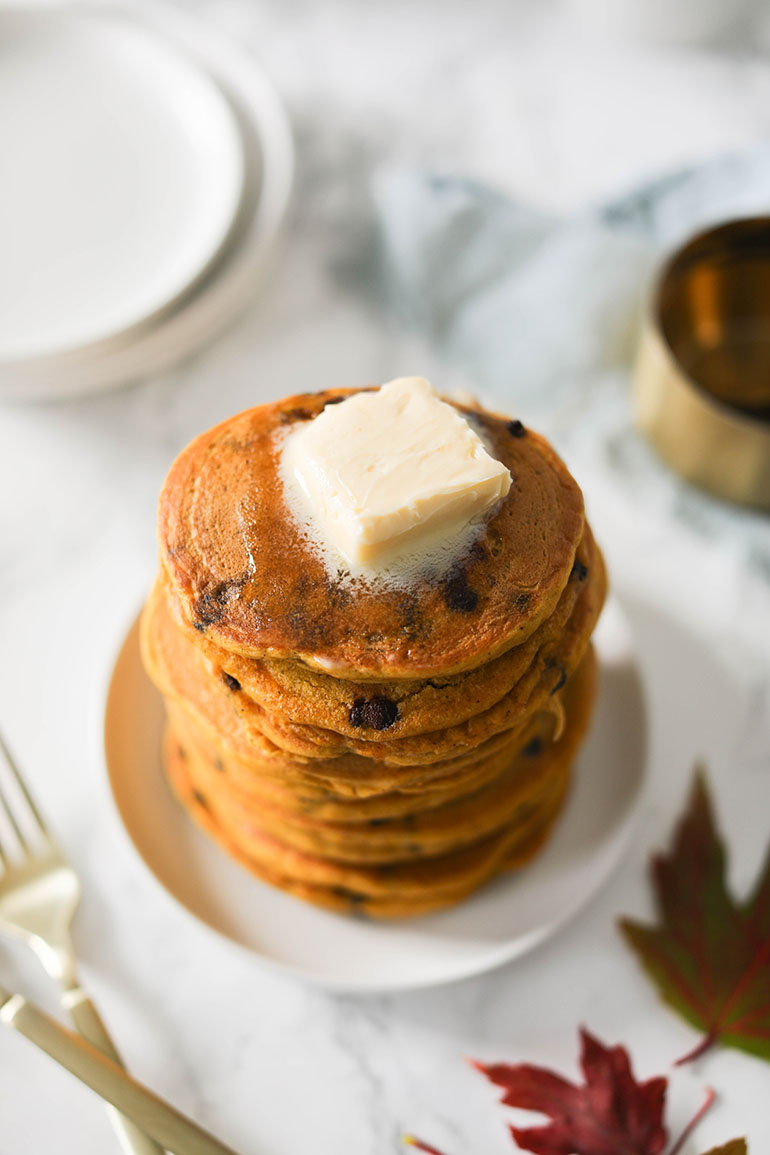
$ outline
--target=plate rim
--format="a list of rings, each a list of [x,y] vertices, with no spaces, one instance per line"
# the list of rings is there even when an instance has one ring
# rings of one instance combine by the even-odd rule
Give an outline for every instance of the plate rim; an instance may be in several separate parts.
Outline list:
[[[80,358],[73,354],[63,356],[55,373],[48,368],[30,364],[10,374],[0,364],[0,401],[20,404],[75,399],[94,395],[159,375],[200,352],[234,322],[250,304],[274,255],[291,207],[295,169],[295,150],[288,114],[278,93],[256,57],[224,35],[214,23],[170,6],[165,0],[139,0],[127,7],[116,0],[112,6],[145,24],[192,57],[197,65],[209,74],[234,109],[237,120],[247,125],[253,137],[251,164],[259,169],[259,185],[250,205],[245,194],[232,232],[244,234],[236,246],[232,233],[207,274],[157,323],[149,323],[130,344],[115,349],[113,341],[105,349]],[[52,0],[54,6],[94,7],[88,0]],[[4,0],[8,7],[21,0]]]
[[[8,19],[32,29],[52,15],[76,28],[80,23],[86,30],[90,26],[114,39],[119,31],[115,19],[121,19],[135,41],[144,43],[152,57],[152,74],[158,77],[164,70],[175,86],[183,79],[186,95],[193,93],[198,109],[204,101],[209,121],[216,120],[214,134],[207,128],[208,152],[215,137],[218,150],[216,212],[207,211],[207,224],[202,230],[197,223],[194,232],[196,240],[192,250],[186,240],[172,262],[172,272],[166,274],[150,295],[132,293],[129,307],[112,308],[112,321],[100,323],[96,328],[81,325],[75,338],[48,340],[36,349],[12,351],[8,356],[0,348],[0,368],[3,372],[40,370],[53,371],[62,359],[97,354],[119,341],[126,342],[163,318],[205,278],[226,245],[234,229],[242,200],[245,172],[244,143],[233,108],[212,76],[168,37],[157,35],[148,21],[142,21],[128,8],[73,2],[31,8],[8,0],[0,5],[0,23]],[[177,97],[168,103],[177,110],[185,101]],[[192,144],[189,150],[198,151],[198,144]]]
[[[242,952],[256,966],[275,976],[292,979],[312,988],[333,993],[364,997],[430,989],[473,978],[491,972],[533,951],[572,922],[608,885],[615,869],[626,853],[641,815],[650,780],[650,720],[648,698],[632,628],[618,596],[611,592],[604,611],[619,615],[631,643],[630,654],[635,672],[644,729],[644,745],[640,755],[638,776],[618,822],[605,833],[612,842],[602,871],[575,903],[550,922],[482,951],[470,959],[459,959],[456,964],[434,977],[398,978],[394,981],[361,978],[356,981],[310,970],[305,967],[264,954],[210,921],[166,885],[145,856],[125,819],[115,791],[109,755],[109,720],[115,675],[132,638],[136,637],[138,652],[138,630],[142,609],[125,618],[112,652],[101,706],[101,760],[112,810],[121,831],[149,879],[186,918],[223,944]],[[270,887],[281,897],[292,902],[302,901]],[[419,917],[406,924],[419,926]],[[160,700],[160,693],[152,687]]]

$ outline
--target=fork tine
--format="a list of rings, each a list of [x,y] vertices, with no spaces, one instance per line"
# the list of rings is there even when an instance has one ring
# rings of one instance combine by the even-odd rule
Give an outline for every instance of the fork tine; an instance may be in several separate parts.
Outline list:
[[[19,791],[40,833],[47,839],[49,838],[48,830],[33,800],[1,732],[0,733],[0,750]],[[0,789],[0,802],[9,820],[11,826],[23,850],[28,850],[27,840],[21,830],[10,805],[1,788]]]

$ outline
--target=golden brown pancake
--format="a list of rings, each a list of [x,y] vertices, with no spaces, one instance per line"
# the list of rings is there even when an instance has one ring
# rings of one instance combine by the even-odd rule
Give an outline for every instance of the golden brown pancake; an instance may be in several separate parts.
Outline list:
[[[164,662],[162,653],[157,652],[149,626],[153,621],[149,604],[142,621],[142,649],[145,666],[166,700],[168,710],[181,709],[197,732],[202,733],[223,759],[246,779],[255,775],[265,782],[272,781],[303,790],[332,788],[336,794],[359,798],[378,796],[393,790],[424,793],[435,783],[447,783],[458,780],[466,771],[478,771],[491,757],[510,757],[533,734],[532,727],[542,723],[542,718],[558,712],[558,692],[548,698],[545,710],[533,714],[521,731],[499,734],[461,755],[426,764],[390,766],[367,757],[351,754],[333,758],[304,758],[286,753],[263,736],[258,745],[253,742],[253,735],[246,735],[242,721],[229,699],[223,696],[207,677],[203,666],[193,666],[183,669],[177,664]]]
[[[569,765],[554,775],[549,792],[536,806],[524,807],[509,826],[473,844],[446,855],[423,858],[412,863],[378,866],[355,866],[303,853],[252,827],[239,832],[237,843],[223,830],[206,802],[197,797],[189,782],[186,763],[179,756],[176,742],[171,738],[166,749],[166,766],[175,792],[199,824],[232,855],[260,877],[305,900],[334,909],[386,918],[413,916],[456,903],[505,868],[523,865],[541,846],[549,828],[558,813],[569,782]]]
[[[143,614],[141,637],[145,666],[167,702],[164,765],[175,792],[193,816],[226,850],[261,878],[305,900],[330,908],[385,918],[418,914],[457,902],[500,871],[525,863],[542,845],[566,795],[571,763],[589,721],[597,679],[590,639],[607,590],[603,560],[584,518],[581,492],[548,443],[516,422],[487,413],[463,410],[484,437],[490,452],[512,471],[511,491],[478,526],[476,539],[444,569],[426,564],[409,586],[330,572],[287,506],[279,469],[281,443],[294,427],[354,390],[297,396],[242,413],[196,439],[175,461],[161,495],[159,518],[161,573]]]
[[[176,741],[178,756],[187,762],[188,782],[200,805],[207,805],[221,828],[237,841],[237,830],[255,823],[260,830],[299,850],[345,862],[388,863],[446,853],[477,841],[510,824],[524,804],[531,806],[548,793],[554,767],[558,775],[565,759],[572,756],[587,725],[595,688],[595,661],[590,654],[571,680],[565,695],[566,728],[557,742],[541,742],[537,748],[518,755],[490,782],[463,792],[460,796],[399,816],[351,825],[288,809],[273,799],[258,798],[242,789],[188,740],[183,741],[172,723],[169,741]]]
[[[377,680],[423,678],[471,670],[526,640],[553,611],[570,576],[584,528],[583,496],[564,465],[544,439],[499,416],[456,407],[481,428],[492,454],[510,468],[513,480],[509,493],[485,523],[477,542],[449,573],[427,572],[407,590],[331,574],[287,512],[279,469],[280,435],[295,423],[312,420],[327,404],[356,391],[335,390],[317,394],[304,394],[248,410],[196,438],[175,460],[161,494],[159,512],[160,557],[185,620],[225,649],[249,657],[299,660],[340,677]]]
[[[552,711],[535,714],[518,740],[481,748],[473,758],[441,764],[441,773],[425,778],[422,767],[406,768],[404,782],[398,789],[381,792],[351,792],[349,780],[334,780],[330,773],[323,779],[304,777],[293,779],[265,773],[262,762],[244,759],[216,741],[182,704],[167,700],[168,724],[188,756],[200,758],[220,775],[226,775],[236,790],[259,805],[275,806],[288,813],[341,824],[361,825],[414,814],[454,800],[485,785],[503,773],[520,754],[534,755],[545,743],[555,740],[557,718]]]
[[[207,699],[219,695],[218,709],[227,717],[228,706],[232,715],[222,728],[228,733],[240,725],[240,734],[256,755],[262,753],[266,742],[296,757],[333,759],[353,752],[390,766],[428,764],[463,754],[504,731],[521,729],[532,712],[543,708],[551,694],[564,683],[583,657],[604,599],[606,578],[597,550],[595,563],[586,580],[581,583],[574,610],[561,632],[542,646],[512,689],[491,707],[476,714],[460,724],[429,732],[399,738],[397,723],[388,730],[394,737],[377,737],[378,731],[352,728],[348,734],[339,734],[321,727],[298,723],[287,717],[270,712],[241,692],[233,692],[222,679],[207,674],[201,679],[200,656],[192,639],[176,626],[161,596],[151,599],[145,626],[146,650],[151,671],[162,691],[182,699],[194,699],[193,682]]]
[[[373,728],[389,741],[458,725],[500,701],[529,669],[536,654],[555,641],[562,632],[589,575],[595,580],[603,580],[603,566],[588,526],[577,553],[578,566],[549,618],[522,644],[511,648],[499,657],[471,671],[419,680],[393,680],[381,683],[339,679],[295,661],[246,658],[223,649],[210,638],[195,631],[183,617],[166,580],[151,596],[162,601],[192,645],[208,661],[212,677],[231,693],[240,693],[268,715],[301,725],[317,727],[354,738],[371,738]],[[370,709],[372,704],[386,704],[390,714]]]

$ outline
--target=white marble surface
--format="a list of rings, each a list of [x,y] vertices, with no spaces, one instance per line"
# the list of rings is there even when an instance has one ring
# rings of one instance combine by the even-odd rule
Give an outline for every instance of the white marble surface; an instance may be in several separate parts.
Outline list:
[[[694,1034],[660,1005],[613,929],[618,913],[649,913],[643,866],[648,850],[664,840],[696,754],[708,758],[724,823],[736,848],[732,876],[738,888],[749,883],[767,839],[770,789],[770,601],[766,519],[696,503],[662,473],[655,495],[642,488],[633,460],[619,454],[617,487],[574,445],[596,528],[637,624],[653,717],[652,782],[641,830],[612,883],[577,921],[532,955],[493,974],[439,990],[363,999],[326,995],[277,976],[192,921],[153,883],[130,847],[110,802],[99,743],[104,693],[112,654],[153,576],[155,497],[171,457],[195,432],[241,407],[279,394],[427,370],[454,385],[467,377],[361,297],[335,271],[336,258],[353,243],[362,189],[375,166],[389,160],[471,174],[539,208],[571,214],[680,165],[765,140],[770,131],[770,68],[761,55],[770,35],[760,20],[718,48],[619,45],[576,26],[571,6],[555,2],[353,2],[201,0],[189,5],[252,48],[279,84],[293,117],[301,160],[296,216],[274,277],[243,321],[209,352],[161,379],[92,401],[0,410],[0,721],[87,885],[75,932],[84,975],[134,1072],[243,1152],[273,1155],[399,1152],[402,1131],[412,1130],[457,1155],[500,1155],[513,1149],[493,1092],[464,1062],[464,1056],[544,1062],[573,1073],[579,1022],[607,1040],[628,1043],[640,1075],[670,1073],[670,1060],[690,1047]],[[97,1102],[21,1040],[0,1035],[0,1153],[57,1152],[97,1155],[117,1148]],[[676,1134],[711,1084],[722,1094],[686,1155],[738,1134],[748,1134],[752,1155],[770,1150],[767,1064],[725,1050],[672,1076],[669,1127]],[[53,1009],[55,999],[30,958],[2,947],[0,974]]]

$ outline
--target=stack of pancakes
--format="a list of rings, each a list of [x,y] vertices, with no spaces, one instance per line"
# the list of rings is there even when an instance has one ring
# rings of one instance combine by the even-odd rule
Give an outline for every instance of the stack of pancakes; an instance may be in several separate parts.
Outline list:
[[[280,474],[280,448],[287,431],[352,392],[337,390],[295,397],[244,412],[197,438],[174,463],[161,494],[159,517],[161,571],[143,617],[143,660],[166,702],[165,766],[174,791],[202,827],[262,879],[319,905],[381,917],[406,917],[455,903],[501,870],[524,863],[541,847],[565,797],[573,757],[589,722],[597,675],[590,640],[606,592],[603,561],[586,523],[580,490],[547,442],[515,421],[458,406],[482,433],[490,452],[511,470],[512,489],[481,526],[473,544],[446,569],[430,567],[407,586],[333,573],[287,509]]]

